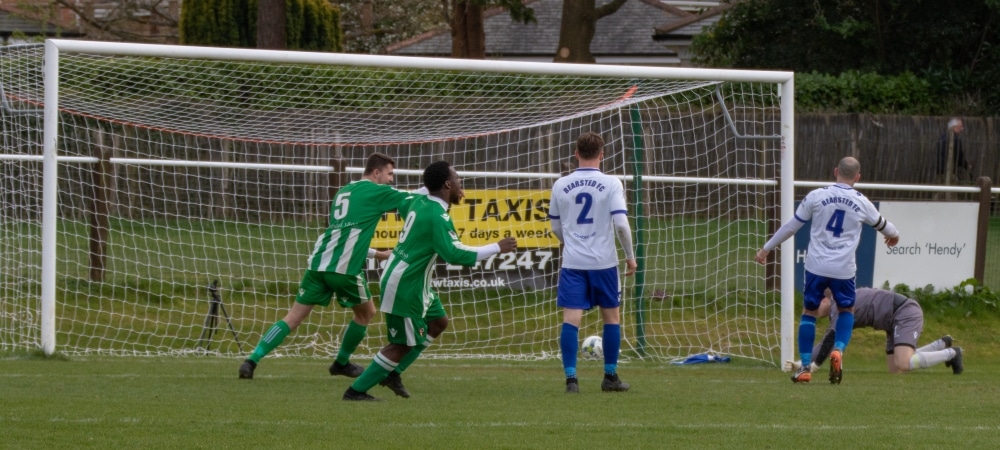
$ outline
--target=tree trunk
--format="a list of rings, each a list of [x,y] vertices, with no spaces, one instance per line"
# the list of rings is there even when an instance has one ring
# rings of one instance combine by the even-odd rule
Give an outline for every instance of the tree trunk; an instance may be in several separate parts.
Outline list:
[[[455,2],[451,21],[452,41],[452,58],[478,59],[485,59],[485,39],[483,6],[468,0]]]
[[[597,62],[589,49],[595,34],[597,20],[615,12],[624,4],[626,0],[615,0],[600,7],[595,7],[595,0],[563,0],[563,6],[559,45],[554,60],[556,62],[585,63],[592,63]]]
[[[369,36],[373,34],[374,28],[374,10],[372,1],[365,1],[361,4],[360,11],[360,27],[364,36]]]
[[[257,25],[257,48],[264,49],[275,49],[282,50],[287,49],[286,36],[286,7],[285,0],[259,0],[258,6]]]

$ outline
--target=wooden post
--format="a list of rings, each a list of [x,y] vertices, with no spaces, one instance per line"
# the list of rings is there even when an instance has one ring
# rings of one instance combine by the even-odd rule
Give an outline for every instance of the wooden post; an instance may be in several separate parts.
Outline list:
[[[212,220],[227,220],[232,217],[232,213],[229,203],[230,169],[221,167],[215,170],[216,183],[212,183],[218,187],[213,190],[214,199],[211,201],[214,205]],[[225,139],[219,139],[219,153],[217,159],[220,162],[226,163],[231,162],[232,153],[232,141]],[[214,156],[210,159],[216,159]]]
[[[94,155],[99,161],[93,166],[92,175],[92,189],[90,215],[90,237],[89,241],[90,253],[90,281],[102,282],[106,264],[106,249],[109,235],[108,190],[107,182],[111,179],[112,165],[110,161],[111,152],[101,142],[102,134],[98,131],[95,136],[93,148]]]
[[[140,166],[133,164],[126,165],[126,181],[127,191],[126,196],[127,200],[126,211],[126,215],[130,220],[134,220],[142,215],[141,206],[140,188],[138,180],[141,175]],[[134,129],[130,126],[122,125],[122,137],[117,139],[115,145],[116,153],[121,153],[117,156],[128,157],[137,157],[129,153],[128,144],[131,138],[128,131]],[[113,139],[117,137],[116,134]]]
[[[860,158],[859,142],[863,135],[861,120],[861,116],[858,114],[852,114],[849,122],[851,140],[850,145],[851,146],[850,155],[855,158]],[[826,120],[830,120],[828,116]]]
[[[955,154],[954,141],[954,130],[949,126],[946,133],[946,153],[945,176],[944,178],[946,187],[953,185],[955,168],[954,161]],[[944,195],[946,200],[951,201],[955,199],[955,193],[948,192]]]
[[[569,163],[559,163],[565,160],[561,152],[561,148],[553,142],[559,139],[554,139],[551,130],[550,126],[544,126],[539,128],[539,136],[540,150],[545,150],[545,162],[548,172],[560,171],[564,176],[567,172],[561,169],[562,166]],[[551,190],[553,184],[555,180],[546,178],[541,184],[543,190]]]
[[[332,202],[337,193],[344,183],[350,177],[344,172],[345,168],[345,163],[343,159],[336,157],[330,158],[330,164],[333,169],[329,175],[329,184],[328,188],[329,192],[329,197]]]
[[[983,285],[985,278],[985,269],[987,246],[987,236],[989,227],[991,203],[992,198],[991,193],[991,178],[983,176],[977,179],[977,184],[980,188],[978,220],[976,238],[976,247],[974,271],[974,277],[980,285]]]
[[[317,219],[320,223],[324,223],[330,213],[330,204],[333,200],[330,196],[330,190],[329,186],[323,186],[330,182],[329,176],[324,177],[322,173],[316,173],[312,180],[313,188],[316,193],[316,202],[314,207],[313,218],[309,220]],[[323,164],[323,161],[330,161],[339,156],[337,152],[334,144],[316,145],[316,164]]]
[[[114,215],[119,218],[122,214],[122,206],[118,197],[118,184],[119,178],[118,171],[119,167],[112,165],[109,176],[106,180],[108,188],[106,192],[109,209],[109,216]],[[104,148],[103,152],[108,153],[110,158],[118,157],[118,144],[122,139],[111,126],[107,133],[110,137],[110,148]],[[102,136],[101,140],[97,140],[101,145],[101,147],[105,147],[103,137],[105,133],[103,127],[99,127],[99,132]]]
[[[781,225],[780,188],[768,189],[768,194],[764,197],[772,196],[771,201],[767,202],[770,205],[765,207],[771,213],[766,215],[769,219],[767,222],[767,234],[764,239],[766,240],[773,236]],[[779,245],[773,252],[772,262],[765,262],[765,282],[768,288],[776,291],[780,291],[780,258],[778,254],[782,246]],[[780,175],[776,174],[775,179],[780,179]],[[758,248],[762,248],[764,243],[760,243]],[[757,250],[751,250],[756,254]]]
[[[118,171],[115,172],[113,185],[117,188],[114,190],[115,200],[114,204],[115,208],[115,215],[118,217],[131,217],[127,203],[130,199],[129,194],[129,170],[127,165],[125,168],[124,180],[126,189],[119,197],[118,188]],[[115,131],[115,128],[111,128],[111,141],[113,157],[118,158],[124,157],[122,150],[124,147],[124,135]]]

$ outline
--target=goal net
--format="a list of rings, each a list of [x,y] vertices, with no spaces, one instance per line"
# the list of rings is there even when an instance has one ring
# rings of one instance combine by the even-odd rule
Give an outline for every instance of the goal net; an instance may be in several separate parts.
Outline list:
[[[791,141],[790,74],[780,73],[450,60],[48,40],[46,44],[6,47],[0,55],[3,140],[0,199],[0,351],[43,349],[48,353],[127,355],[213,354],[236,357],[250,353],[264,331],[290,308],[312,247],[329,220],[332,196],[338,187],[360,177],[367,155],[378,150],[397,159],[396,187],[419,189],[423,167],[436,160],[449,160],[463,178],[467,197],[450,211],[466,245],[485,245],[509,234],[518,238],[518,252],[488,258],[470,269],[439,263],[434,285],[451,317],[450,327],[426,357],[558,359],[561,314],[554,302],[560,250],[546,217],[552,181],[574,169],[573,144],[581,132],[596,131],[608,142],[602,169],[623,179],[641,269],[623,282],[623,357],[673,360],[706,351],[777,364],[791,338],[782,325],[784,299],[774,290],[774,268],[755,265],[751,258],[780,220],[783,144]],[[352,312],[335,305],[318,309],[274,351],[273,356],[333,356]],[[390,212],[377,230],[372,247],[393,248],[402,222]],[[370,358],[385,342],[383,321],[377,318],[356,355]],[[598,311],[585,314],[581,337],[601,334]],[[371,259],[366,272],[377,296],[379,266]]]

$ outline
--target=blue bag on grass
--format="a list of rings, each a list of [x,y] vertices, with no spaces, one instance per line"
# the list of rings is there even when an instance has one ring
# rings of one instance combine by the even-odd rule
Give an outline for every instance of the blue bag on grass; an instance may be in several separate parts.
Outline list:
[[[682,361],[676,361],[671,364],[682,365],[706,363],[714,362],[721,363],[726,363],[730,362],[730,357],[717,355],[708,353],[702,353],[698,354],[692,355]]]

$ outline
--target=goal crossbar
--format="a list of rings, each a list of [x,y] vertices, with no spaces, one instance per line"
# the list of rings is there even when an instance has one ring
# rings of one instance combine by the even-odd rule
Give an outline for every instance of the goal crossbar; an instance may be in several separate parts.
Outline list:
[[[127,44],[104,42],[50,39],[45,42],[47,50],[66,53],[85,53],[105,55],[165,57],[241,61],[258,61],[309,64],[325,64],[370,67],[506,73],[511,72],[544,75],[581,75],[603,77],[628,77],[637,79],[678,79],[708,81],[726,81],[784,83],[793,80],[793,72],[690,68],[672,68],[668,69],[648,67],[596,65],[556,64],[551,63],[416,57],[406,57],[337,53],[319,53],[270,50],[223,48],[150,44]]]

